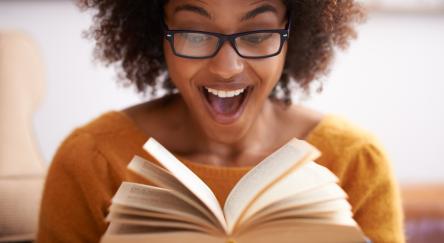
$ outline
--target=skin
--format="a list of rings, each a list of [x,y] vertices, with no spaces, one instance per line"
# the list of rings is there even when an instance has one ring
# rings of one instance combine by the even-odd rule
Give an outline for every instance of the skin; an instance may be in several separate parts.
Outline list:
[[[216,56],[206,59],[188,59],[175,56],[169,43],[164,39],[164,52],[170,76],[180,93],[131,107],[123,111],[148,135],[153,137],[176,155],[191,161],[208,165],[233,167],[254,166],[294,137],[304,140],[322,119],[322,114],[297,105],[285,106],[282,102],[269,100],[268,96],[280,78],[284,64],[287,47],[287,43],[284,44],[282,52],[274,57],[259,59],[248,59],[240,57],[228,41],[224,42]],[[164,7],[164,19],[170,30],[195,30],[227,34],[266,29],[283,29],[287,21],[286,7],[281,0],[260,1],[254,0],[172,0]],[[214,118],[205,107],[203,98],[199,89],[201,86],[216,87],[220,90],[232,90],[234,86],[252,87],[252,91],[241,115],[234,121],[226,123]],[[244,19],[247,13],[264,5],[269,5],[276,10],[262,12],[248,19]],[[205,11],[193,11],[198,7]]]

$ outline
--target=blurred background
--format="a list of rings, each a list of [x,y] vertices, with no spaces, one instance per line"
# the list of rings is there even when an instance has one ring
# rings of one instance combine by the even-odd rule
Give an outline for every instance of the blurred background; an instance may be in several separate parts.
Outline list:
[[[441,186],[444,182],[444,0],[361,0],[371,10],[367,23],[358,27],[358,37],[346,52],[339,52],[321,95],[314,93],[310,99],[295,97],[294,101],[326,113],[335,113],[343,116],[375,134],[385,145],[391,158],[396,177],[404,189],[405,204],[411,202],[412,213],[415,209],[418,190],[424,200],[430,199],[436,209],[429,215],[444,214],[444,192]],[[133,88],[124,88],[115,82],[116,74],[114,69],[94,62],[92,56],[93,42],[82,38],[82,31],[87,30],[92,23],[91,12],[80,12],[72,1],[62,0],[0,0],[0,30],[19,30],[31,36],[37,44],[43,57],[43,62],[46,74],[46,85],[44,98],[32,119],[32,125],[43,161],[49,165],[58,146],[71,131],[107,111],[118,110],[147,100],[134,92]],[[407,226],[415,230],[428,230],[430,222],[411,221]],[[444,243],[444,221],[432,221],[435,234],[440,234]],[[415,239],[412,235],[409,242],[434,242],[429,239]],[[423,188],[434,190],[429,192]]]

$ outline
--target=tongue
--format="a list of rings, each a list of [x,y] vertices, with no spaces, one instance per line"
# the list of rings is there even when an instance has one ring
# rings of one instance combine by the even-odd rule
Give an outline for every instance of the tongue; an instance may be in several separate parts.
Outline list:
[[[239,95],[232,97],[221,98],[213,94],[209,93],[208,96],[208,100],[214,110],[225,115],[231,114],[232,113],[236,111],[241,104],[242,100],[242,95]]]

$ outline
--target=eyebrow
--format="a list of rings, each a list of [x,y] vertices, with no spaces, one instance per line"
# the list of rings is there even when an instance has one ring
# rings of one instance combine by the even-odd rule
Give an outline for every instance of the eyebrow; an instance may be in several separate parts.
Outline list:
[[[278,14],[278,12],[276,8],[268,4],[264,4],[259,7],[244,14],[240,20],[240,22],[242,22],[253,18],[262,13],[268,12],[272,12],[276,14]],[[188,11],[193,12],[208,18],[212,20],[212,16],[208,11],[201,7],[195,5],[189,4],[185,4],[177,7],[174,11],[174,13],[176,13],[182,11]]]
[[[189,4],[185,4],[180,6],[179,6],[175,9],[174,13],[176,13],[180,11],[189,11],[194,12],[207,18],[212,19],[212,17],[210,13],[203,8],[195,5]]]
[[[262,13],[268,12],[272,12],[276,14],[278,14],[278,12],[276,8],[268,4],[264,4],[259,7],[253,10],[248,12],[249,13],[244,14],[240,21],[245,21],[253,18]]]

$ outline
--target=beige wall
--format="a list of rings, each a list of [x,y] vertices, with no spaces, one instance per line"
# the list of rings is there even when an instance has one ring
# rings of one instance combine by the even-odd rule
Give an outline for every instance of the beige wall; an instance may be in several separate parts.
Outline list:
[[[437,12],[444,13],[444,0],[357,0],[365,3],[369,8],[380,11],[395,12],[405,12],[426,13],[430,13]]]

